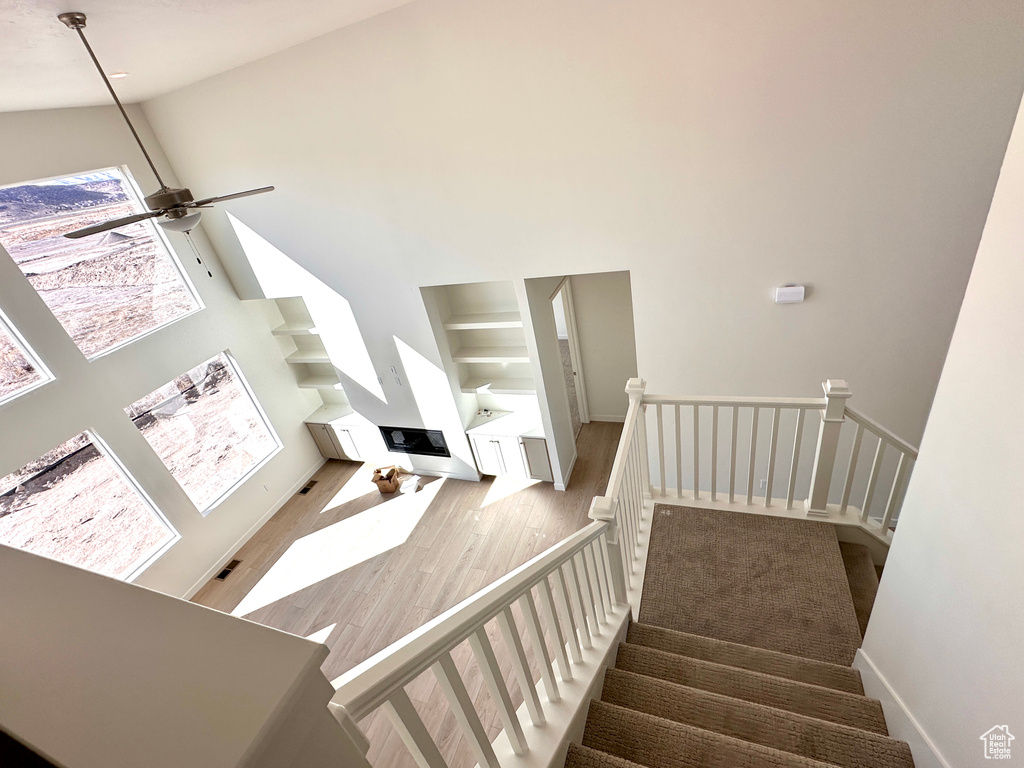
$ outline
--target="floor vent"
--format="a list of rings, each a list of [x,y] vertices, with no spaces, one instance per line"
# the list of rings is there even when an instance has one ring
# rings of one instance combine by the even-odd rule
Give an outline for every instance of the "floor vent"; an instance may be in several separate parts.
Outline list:
[[[310,480],[298,493],[298,495],[305,495],[309,493],[313,486],[315,486],[317,482],[316,480]]]
[[[218,580],[224,581],[242,561],[235,559],[237,560],[231,560],[219,574],[215,578]]]

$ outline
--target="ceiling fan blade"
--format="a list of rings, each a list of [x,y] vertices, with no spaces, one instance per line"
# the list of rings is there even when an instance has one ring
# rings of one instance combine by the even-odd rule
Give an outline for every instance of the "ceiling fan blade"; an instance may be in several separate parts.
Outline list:
[[[198,207],[253,195],[274,191],[275,186],[266,186],[237,193],[226,195],[201,199],[188,204],[186,207]]]
[[[147,219],[163,215],[162,211],[152,211],[112,220],[64,234],[64,237],[75,239],[84,237],[120,227]]]

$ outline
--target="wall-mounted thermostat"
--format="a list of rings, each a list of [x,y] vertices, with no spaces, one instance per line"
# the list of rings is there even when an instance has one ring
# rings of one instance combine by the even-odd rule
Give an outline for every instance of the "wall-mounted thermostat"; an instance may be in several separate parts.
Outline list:
[[[786,303],[799,303],[804,301],[805,293],[805,287],[802,285],[786,285],[775,288],[775,303],[783,304]]]

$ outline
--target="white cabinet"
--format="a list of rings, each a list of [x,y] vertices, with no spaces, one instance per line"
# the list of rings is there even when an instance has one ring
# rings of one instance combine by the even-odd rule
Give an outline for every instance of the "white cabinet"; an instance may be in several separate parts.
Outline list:
[[[487,435],[471,435],[470,439],[480,472],[486,475],[523,477],[527,475],[518,438],[511,436]]]
[[[364,455],[359,446],[362,441],[357,429],[333,423],[313,423],[307,422],[307,426],[322,455],[327,458],[357,461],[364,461]]]
[[[549,482],[554,481],[548,453],[546,439],[538,437],[524,437],[519,438],[526,467],[527,476],[533,479]]]
[[[326,458],[357,461],[368,461],[372,455],[380,454],[380,450],[374,450],[374,436],[370,433],[375,427],[357,415],[347,406],[324,406],[306,419],[307,426],[322,455]]]
[[[478,468],[483,475],[519,477],[551,482],[553,477],[545,438],[539,434],[530,416],[516,413],[487,411],[479,414],[467,432],[471,443]]]

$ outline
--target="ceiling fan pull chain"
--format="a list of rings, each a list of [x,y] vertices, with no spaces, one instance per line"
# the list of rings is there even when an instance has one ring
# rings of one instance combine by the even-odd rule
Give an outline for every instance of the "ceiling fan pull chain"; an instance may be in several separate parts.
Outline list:
[[[199,251],[194,242],[189,232],[183,232],[184,235],[195,255],[198,263],[205,268],[209,277],[213,277],[212,273],[203,261]]]

